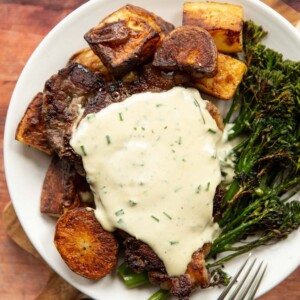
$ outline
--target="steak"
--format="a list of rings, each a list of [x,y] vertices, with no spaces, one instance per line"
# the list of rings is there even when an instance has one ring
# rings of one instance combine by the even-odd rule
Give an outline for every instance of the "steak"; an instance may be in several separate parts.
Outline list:
[[[43,94],[43,98],[42,115],[45,125],[47,137],[51,148],[61,158],[65,158],[71,163],[81,165],[81,158],[75,153],[70,145],[70,141],[74,127],[79,121],[81,110],[84,108],[83,117],[90,113],[95,113],[106,107],[112,103],[122,101],[131,95],[147,91],[158,92],[170,89],[184,80],[186,80],[184,76],[178,78],[171,74],[165,74],[149,65],[143,69],[136,72],[136,76],[130,81],[121,80],[113,82],[105,83],[103,79],[95,74],[83,65],[73,62],[46,81]],[[83,174],[82,168],[78,168],[80,173]]]
[[[211,243],[205,243],[203,247],[194,252],[191,260],[187,267],[186,271],[183,275],[177,276],[168,276],[164,265],[160,258],[156,254],[149,245],[130,236],[124,240],[125,252],[125,261],[131,269],[138,273],[145,271],[147,272],[151,283],[160,285],[164,289],[170,290],[170,293],[182,300],[188,300],[193,289],[200,287],[204,288],[209,286],[210,282],[210,278],[207,270],[205,266],[205,257],[209,252],[211,247]]]
[[[60,158],[65,158],[72,163],[79,160],[78,155],[74,152],[69,143],[72,133],[72,129],[78,118],[81,107],[84,107],[88,100],[93,97],[96,93],[104,84],[100,77],[98,77],[84,66],[77,63],[72,63],[47,80],[44,88],[42,113],[46,127],[46,131],[49,143],[53,150],[57,153]]]

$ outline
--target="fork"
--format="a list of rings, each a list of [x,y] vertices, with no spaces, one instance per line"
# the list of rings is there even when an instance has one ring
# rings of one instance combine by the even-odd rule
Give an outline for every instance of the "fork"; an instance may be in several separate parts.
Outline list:
[[[256,269],[252,271],[257,259],[255,258],[248,268],[244,273],[241,279],[240,276],[243,270],[247,264],[251,255],[251,252],[248,257],[229,284],[226,288],[217,299],[218,300],[228,299],[229,300],[238,300],[236,299],[244,300],[248,299],[249,300],[253,299],[261,282],[267,267],[267,263],[261,272],[261,269],[263,264],[263,260]],[[240,281],[235,288],[231,293],[231,289],[238,280],[237,279],[241,280]],[[250,278],[246,281],[251,272],[252,273]],[[225,297],[228,296],[228,298]]]

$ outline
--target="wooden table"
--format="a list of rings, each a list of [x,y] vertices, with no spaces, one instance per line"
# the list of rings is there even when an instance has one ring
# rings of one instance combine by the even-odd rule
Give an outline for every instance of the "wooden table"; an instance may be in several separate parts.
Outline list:
[[[5,181],[3,162],[3,138],[5,119],[8,106],[13,89],[20,73],[30,55],[45,35],[65,16],[86,1],[82,0],[0,0],[0,107],[0,213],[10,200]],[[0,299],[23,300],[35,299],[45,285],[48,278],[48,269],[40,262],[12,242],[7,235],[0,223]],[[284,281],[270,292],[259,299],[261,300],[280,300],[283,298],[290,300],[300,299],[300,267]],[[273,0],[264,0],[267,4],[277,9],[291,21],[295,24],[299,20],[299,16],[295,11],[289,10],[291,6],[300,13],[300,0],[288,0],[284,1],[289,7],[285,6],[281,1]]]

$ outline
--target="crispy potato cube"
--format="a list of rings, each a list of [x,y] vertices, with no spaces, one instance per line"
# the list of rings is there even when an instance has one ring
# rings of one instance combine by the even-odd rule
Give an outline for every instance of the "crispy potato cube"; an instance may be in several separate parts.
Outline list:
[[[126,4],[126,9],[132,13],[133,14],[137,15],[150,24],[159,34],[162,40],[164,36],[174,29],[174,25],[166,21],[160,17],[153,13],[148,11],[143,8],[129,4],[127,6]]]
[[[215,43],[213,39],[207,31],[197,26],[184,25],[177,28],[170,32],[163,40],[161,44],[156,51],[154,56],[153,65],[161,70],[170,71],[184,71],[198,77],[207,76],[211,77],[215,75],[217,71],[217,51]]]
[[[102,77],[107,81],[113,80],[112,79],[112,75],[110,71],[106,68],[100,58],[93,52],[91,48],[86,48],[77,52],[72,55],[68,62],[69,66],[72,62],[76,62],[87,67],[90,70],[96,74],[101,76]]]
[[[40,205],[40,209],[41,213],[54,217],[58,217],[69,210],[78,207],[82,207],[93,206],[93,195],[88,184],[87,185],[86,179],[78,174],[73,166],[71,166],[65,159],[60,159],[56,156],[54,156],[50,164],[45,177],[42,189]]]
[[[213,37],[216,43],[218,51],[225,53],[232,53],[241,52],[243,44],[242,42],[243,16],[243,10],[242,6],[224,3],[208,2],[185,2],[183,10],[183,24],[190,25],[196,25],[208,30]]]
[[[57,223],[54,240],[55,245],[61,256],[70,269],[77,274],[90,279],[99,279],[110,273],[115,266],[117,262],[118,244],[113,234],[104,230],[96,218],[93,209],[85,208],[78,208],[71,210],[61,216]]]
[[[191,81],[193,86],[206,93],[214,96],[221,99],[226,100],[231,99],[234,95],[238,86],[240,83],[247,69],[246,65],[242,61],[235,59],[230,56],[219,53],[218,56],[218,73],[214,77],[210,78],[200,78],[202,79],[194,78]]]
[[[44,122],[42,116],[43,93],[38,93],[33,99],[27,108],[26,111],[18,125],[15,136],[15,139],[29,146],[37,149],[42,151],[47,154],[51,155],[53,151],[48,142],[47,132],[46,131]]]
[[[151,57],[162,39],[166,33],[174,28],[172,24],[169,23],[152,13],[142,8],[131,5],[126,5],[105,18],[95,27],[91,29],[84,35],[91,48],[100,58],[104,64],[115,76],[119,77],[125,74]]]

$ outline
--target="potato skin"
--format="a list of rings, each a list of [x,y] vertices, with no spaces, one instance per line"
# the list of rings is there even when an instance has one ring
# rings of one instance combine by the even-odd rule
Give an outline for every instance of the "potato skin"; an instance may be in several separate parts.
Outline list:
[[[183,24],[190,25],[197,25],[207,30],[213,37],[216,43],[218,51],[225,53],[234,53],[242,51],[243,12],[243,6],[225,3],[209,2],[185,2],[183,10]]]
[[[184,25],[177,28],[170,32],[163,40],[161,44],[156,51],[154,56],[153,65],[158,68],[167,71],[183,71],[191,74],[197,77],[207,76],[210,77],[215,75],[217,71],[217,49],[214,41],[210,34],[205,30],[197,26]]]
[[[162,39],[168,31],[172,30],[174,26],[152,13],[140,7],[128,4],[106,17],[96,26],[90,29],[84,36],[91,48],[100,58],[104,65],[117,77],[121,77],[131,70],[149,59],[153,54]]]
[[[111,81],[112,79],[112,75],[110,71],[105,67],[103,63],[97,55],[93,52],[91,48],[85,48],[73,54],[70,58],[68,62],[68,66],[69,65],[73,62],[86,66],[87,68],[93,72],[107,81]]]
[[[92,193],[88,184],[86,181],[85,177],[80,176],[76,171],[75,167],[69,164],[67,160],[58,158],[57,156],[54,156],[48,168],[43,184],[40,203],[40,212],[53,217],[58,217],[68,210],[78,207],[93,207],[94,205]],[[85,195],[87,199],[82,200],[82,195]]]
[[[54,240],[55,245],[61,256],[70,269],[78,275],[91,279],[97,280],[109,274],[113,269],[117,262],[118,244],[113,234],[104,230],[96,218],[93,209],[85,208],[78,208],[71,210],[61,216],[57,223]]]
[[[124,21],[119,21],[112,23],[105,24],[101,27],[97,27],[84,36],[85,38],[93,50],[113,74],[118,77],[123,75],[135,67],[148,59],[153,53],[160,40],[159,35],[149,24],[137,18]]]
[[[37,149],[49,155],[53,154],[53,150],[49,143],[44,121],[42,115],[43,95],[40,91],[33,99],[28,106],[25,113],[22,118],[18,125],[15,136],[15,139],[29,146]]]

